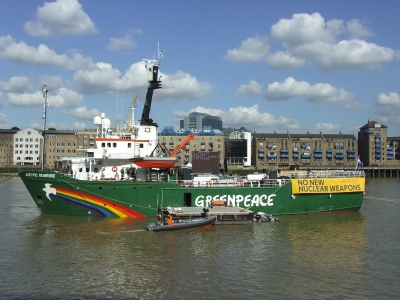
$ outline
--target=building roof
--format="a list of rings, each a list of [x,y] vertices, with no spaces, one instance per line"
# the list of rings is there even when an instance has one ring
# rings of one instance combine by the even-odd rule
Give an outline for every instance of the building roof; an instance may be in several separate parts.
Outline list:
[[[330,140],[351,139],[356,139],[355,135],[351,134],[341,134],[343,133],[335,134],[322,134],[324,133],[314,134],[310,133],[304,134],[300,134],[294,133],[296,134],[288,133],[254,133],[253,136],[257,139],[266,139],[270,138],[281,139],[290,139],[294,140],[303,139],[319,139]]]
[[[78,131],[74,130],[60,130],[52,129],[48,129],[47,131],[46,129],[46,134],[74,134]]]
[[[0,134],[14,134],[20,130],[10,129],[0,129]]]
[[[376,125],[378,125],[382,128],[388,128],[387,126],[380,123],[372,120],[368,120],[368,123],[364,125],[361,127],[360,128],[360,129],[375,128],[376,128]]]
[[[398,137],[387,137],[387,140],[390,141],[399,141],[400,140],[400,136],[396,136]]]

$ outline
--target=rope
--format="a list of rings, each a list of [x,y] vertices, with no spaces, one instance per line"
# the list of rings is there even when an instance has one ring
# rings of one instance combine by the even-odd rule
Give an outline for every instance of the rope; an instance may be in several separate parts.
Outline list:
[[[381,201],[396,202],[400,202],[400,200],[398,199],[392,199],[384,198],[380,198],[365,196],[364,199],[368,199]]]
[[[17,175],[13,174],[15,175],[7,176],[6,178],[0,179],[0,187],[2,187],[9,183],[15,179]]]

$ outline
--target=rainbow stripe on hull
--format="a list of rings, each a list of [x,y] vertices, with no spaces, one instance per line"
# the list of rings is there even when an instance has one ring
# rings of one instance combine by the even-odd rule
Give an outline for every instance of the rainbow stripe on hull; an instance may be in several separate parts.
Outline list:
[[[106,217],[111,217],[111,216],[124,218],[125,217],[146,218],[146,216],[134,210],[117,204],[113,202],[100,197],[95,196],[85,193],[77,192],[58,187],[55,187],[56,195],[52,195],[50,196],[58,199],[58,200],[67,202],[73,205],[79,206],[97,216]]]

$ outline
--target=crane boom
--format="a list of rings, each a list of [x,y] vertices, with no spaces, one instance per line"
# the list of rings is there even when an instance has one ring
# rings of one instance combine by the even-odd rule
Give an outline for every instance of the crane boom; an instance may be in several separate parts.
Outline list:
[[[170,157],[176,157],[176,155],[179,149],[186,150],[186,145],[189,141],[194,139],[194,136],[195,135],[191,134],[189,135],[174,149],[171,154]]]

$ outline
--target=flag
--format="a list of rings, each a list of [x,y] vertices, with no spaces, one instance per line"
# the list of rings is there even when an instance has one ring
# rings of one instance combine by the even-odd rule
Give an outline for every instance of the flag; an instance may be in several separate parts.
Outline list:
[[[361,160],[360,159],[360,155],[358,158],[358,166],[363,166],[363,164]]]

